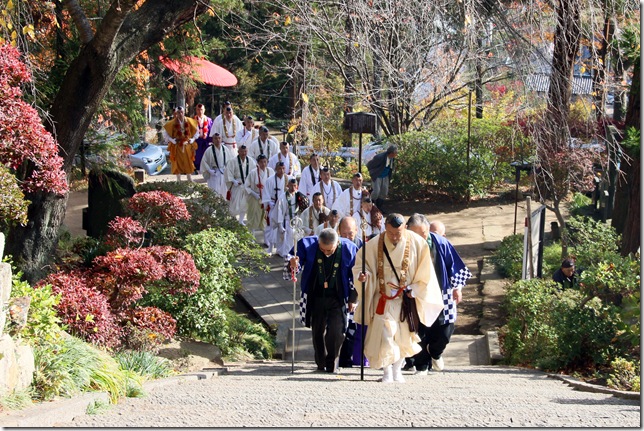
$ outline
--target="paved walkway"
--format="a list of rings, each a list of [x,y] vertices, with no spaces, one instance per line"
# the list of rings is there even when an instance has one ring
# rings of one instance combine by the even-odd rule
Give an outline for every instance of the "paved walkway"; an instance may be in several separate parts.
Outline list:
[[[279,361],[232,367],[223,375],[202,380],[173,381],[164,385],[154,385],[145,398],[123,400],[104,414],[78,416],[74,420],[52,421],[53,425],[67,427],[280,427],[338,427],[342,428],[407,427],[640,427],[640,401],[618,399],[610,395],[576,391],[564,383],[540,372],[506,367],[472,366],[454,368],[425,376],[406,375],[406,384],[383,384],[377,382],[379,371],[366,369],[365,381],[360,381],[359,369],[352,369],[339,376],[312,371],[312,364],[299,364],[293,375],[289,364]]]

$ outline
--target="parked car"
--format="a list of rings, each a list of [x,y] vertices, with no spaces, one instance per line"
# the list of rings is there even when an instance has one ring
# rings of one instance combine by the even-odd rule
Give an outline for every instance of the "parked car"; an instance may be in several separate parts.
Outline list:
[[[145,142],[137,142],[139,143],[130,144],[133,152],[130,155],[130,163],[133,168],[140,168],[146,171],[148,175],[157,175],[167,167],[167,160],[163,150],[159,146]]]
[[[385,144],[378,142],[372,142],[363,146],[362,151],[362,162],[365,164],[371,160],[377,154],[386,150]],[[357,146],[351,147],[340,147],[339,151],[332,153],[332,155],[340,157],[347,161],[357,159],[359,150]]]

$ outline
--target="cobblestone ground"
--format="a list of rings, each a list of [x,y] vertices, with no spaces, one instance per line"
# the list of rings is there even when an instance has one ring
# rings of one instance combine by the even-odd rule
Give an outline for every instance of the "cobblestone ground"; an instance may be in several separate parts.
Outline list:
[[[405,374],[406,383],[383,384],[376,381],[381,373],[377,370],[365,369],[365,381],[360,381],[360,368],[344,370],[340,376],[316,372],[312,363],[297,363],[293,375],[290,363],[274,362],[231,367],[227,374],[204,380],[180,381],[155,387],[145,398],[124,400],[103,414],[77,417],[72,422],[55,424],[67,427],[341,427],[564,427],[640,427],[640,401],[624,400],[611,395],[576,391],[565,383],[538,372],[512,368],[483,366],[458,368],[424,376]]]

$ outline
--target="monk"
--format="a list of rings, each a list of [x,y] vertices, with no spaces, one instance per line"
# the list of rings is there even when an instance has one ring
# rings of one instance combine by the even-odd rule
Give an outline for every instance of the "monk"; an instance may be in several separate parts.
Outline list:
[[[194,119],[185,117],[184,107],[179,106],[176,110],[176,117],[165,124],[163,134],[168,146],[168,150],[170,154],[171,168],[172,174],[177,174],[177,181],[181,181],[181,175],[185,174],[188,181],[192,181],[191,175],[195,169],[194,161],[196,152],[198,145],[195,141],[199,136],[198,125]]]

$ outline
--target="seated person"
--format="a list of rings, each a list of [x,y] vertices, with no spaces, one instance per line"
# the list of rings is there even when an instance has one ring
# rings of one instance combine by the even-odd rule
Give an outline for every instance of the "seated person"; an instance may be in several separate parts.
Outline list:
[[[553,280],[561,284],[563,289],[571,288],[577,286],[578,281],[577,276],[579,272],[575,270],[575,260],[568,258],[563,261],[560,268],[556,271],[554,273],[552,277]]]

